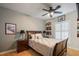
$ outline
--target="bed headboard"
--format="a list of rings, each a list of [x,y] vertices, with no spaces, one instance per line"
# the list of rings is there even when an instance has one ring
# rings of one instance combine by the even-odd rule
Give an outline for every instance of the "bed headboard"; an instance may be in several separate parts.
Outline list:
[[[26,31],[27,39],[30,39],[30,37],[29,33],[34,34],[38,33],[42,33],[42,31]]]

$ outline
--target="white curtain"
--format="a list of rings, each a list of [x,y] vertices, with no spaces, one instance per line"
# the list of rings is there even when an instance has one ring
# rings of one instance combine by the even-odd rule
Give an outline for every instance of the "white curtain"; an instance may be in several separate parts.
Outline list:
[[[55,25],[55,39],[64,39],[68,38],[69,31],[67,30],[69,30],[69,26],[68,22],[64,21],[60,22],[56,22]]]

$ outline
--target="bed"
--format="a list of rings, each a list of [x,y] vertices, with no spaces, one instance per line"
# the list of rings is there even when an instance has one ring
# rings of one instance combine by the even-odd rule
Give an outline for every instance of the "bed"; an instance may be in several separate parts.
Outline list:
[[[38,38],[33,38],[32,39],[31,34],[35,34],[33,35],[38,34],[43,32],[40,31],[27,31],[27,36],[29,48],[30,47],[33,49],[37,52],[41,54],[41,55],[48,56],[61,56],[67,53],[67,43],[68,39],[58,40],[51,38],[40,38],[36,37]]]

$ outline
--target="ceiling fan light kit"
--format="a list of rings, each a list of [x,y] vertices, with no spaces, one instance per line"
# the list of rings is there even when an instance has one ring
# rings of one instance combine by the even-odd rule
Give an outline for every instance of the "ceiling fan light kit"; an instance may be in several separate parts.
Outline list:
[[[47,14],[51,17],[55,14],[53,13],[59,14],[63,13],[59,11],[55,11],[57,10],[62,6],[58,5],[55,9],[53,7],[49,7],[49,10],[45,9],[41,9],[43,10],[47,12],[48,13],[43,14],[42,16],[48,15]]]

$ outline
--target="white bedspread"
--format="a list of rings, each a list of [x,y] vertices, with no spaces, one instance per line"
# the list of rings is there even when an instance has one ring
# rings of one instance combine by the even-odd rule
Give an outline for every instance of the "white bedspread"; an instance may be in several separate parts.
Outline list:
[[[48,55],[52,56],[55,44],[61,41],[62,40],[57,40],[50,38],[42,38],[40,39],[29,39],[29,46],[33,48],[35,50],[41,54],[45,56],[50,56]]]

